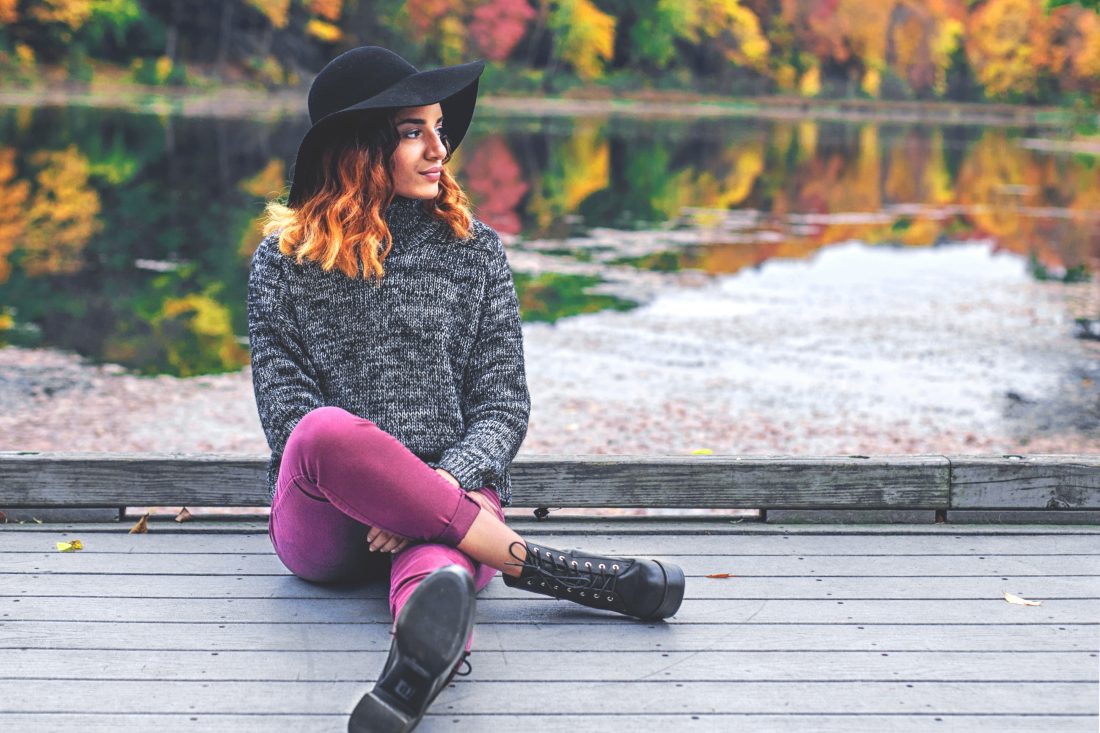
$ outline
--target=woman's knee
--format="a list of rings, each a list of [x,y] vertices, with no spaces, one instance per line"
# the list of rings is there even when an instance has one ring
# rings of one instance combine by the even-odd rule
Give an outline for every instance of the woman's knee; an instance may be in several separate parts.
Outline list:
[[[312,410],[302,417],[292,432],[292,438],[295,442],[306,445],[311,452],[329,453],[334,451],[338,453],[346,448],[351,437],[351,428],[356,422],[365,420],[339,407],[333,406],[323,406]]]

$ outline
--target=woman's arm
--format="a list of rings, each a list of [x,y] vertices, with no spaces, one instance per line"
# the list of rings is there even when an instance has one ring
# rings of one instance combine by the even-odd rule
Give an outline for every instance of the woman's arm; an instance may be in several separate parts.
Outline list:
[[[498,487],[505,471],[514,458],[527,432],[530,409],[530,398],[526,381],[520,311],[512,275],[503,245],[498,235],[489,228],[489,235],[493,250],[477,336],[463,378],[462,407],[467,430],[460,441],[446,450],[432,466],[444,468],[467,490],[490,484]]]
[[[273,455],[280,457],[293,428],[305,414],[324,404],[315,373],[303,347],[299,327],[290,306],[289,293],[282,270],[281,255],[275,238],[268,238],[259,246],[253,256],[248,283],[248,322],[253,385],[260,420]]]

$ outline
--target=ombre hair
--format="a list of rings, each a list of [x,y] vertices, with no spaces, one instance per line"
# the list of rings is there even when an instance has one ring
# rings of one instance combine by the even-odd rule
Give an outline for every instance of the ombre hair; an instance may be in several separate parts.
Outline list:
[[[383,215],[396,195],[391,169],[392,157],[400,141],[392,111],[380,117],[369,117],[357,128],[326,147],[319,160],[318,187],[297,209],[278,201],[268,201],[264,214],[263,235],[278,233],[280,252],[294,257],[300,265],[305,258],[314,261],[326,272],[336,268],[352,279],[358,277],[361,262],[364,280],[373,277],[379,282],[384,275],[383,263],[394,243]],[[439,192],[435,199],[421,202],[425,211],[448,226],[457,238],[466,239],[473,223],[467,197],[445,164],[451,160],[452,150],[449,140],[443,138],[447,151],[439,181]]]

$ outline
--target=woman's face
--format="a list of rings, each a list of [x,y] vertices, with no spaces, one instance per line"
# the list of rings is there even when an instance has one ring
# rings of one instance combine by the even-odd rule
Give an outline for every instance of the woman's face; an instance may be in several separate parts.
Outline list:
[[[419,199],[434,199],[438,194],[440,173],[447,150],[443,143],[442,109],[439,103],[425,106],[402,108],[396,111],[395,121],[399,142],[392,158],[392,171],[396,193],[405,197]]]

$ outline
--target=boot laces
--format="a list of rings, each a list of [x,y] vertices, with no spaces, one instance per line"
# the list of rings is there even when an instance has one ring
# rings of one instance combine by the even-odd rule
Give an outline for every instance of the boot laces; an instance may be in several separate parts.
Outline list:
[[[615,592],[618,564],[612,565],[610,572],[605,563],[598,563],[594,568],[591,562],[585,561],[583,565],[566,557],[567,553],[555,554],[549,550],[541,553],[536,549],[525,547],[520,542],[513,542],[509,549],[510,554],[519,563],[508,563],[509,565],[529,568],[543,579],[557,585],[576,590],[590,590]],[[516,555],[516,545],[522,548],[523,556]]]

